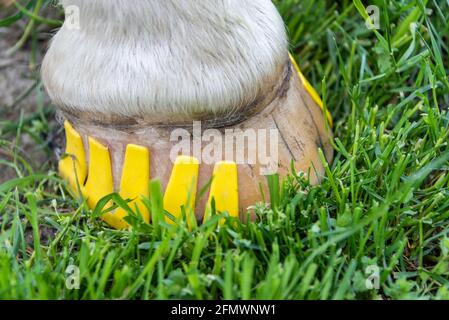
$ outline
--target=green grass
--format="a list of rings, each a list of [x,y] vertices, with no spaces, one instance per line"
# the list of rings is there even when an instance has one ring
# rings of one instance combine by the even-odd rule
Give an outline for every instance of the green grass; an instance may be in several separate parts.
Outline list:
[[[362,3],[358,1],[278,0],[277,4],[289,28],[292,48],[304,72],[323,95],[334,121],[336,160],[327,167],[327,176],[321,186],[310,186],[301,176],[293,175],[278,185],[272,178],[271,191],[277,200],[271,205],[257,205],[258,221],[245,224],[228,219],[225,225],[217,228],[216,219],[189,232],[185,226],[173,227],[164,224],[149,226],[134,220],[135,229],[126,232],[109,229],[81,203],[69,197],[56,173],[50,142],[54,130],[53,109],[38,98],[32,112],[25,114],[15,108],[16,118],[0,118],[0,157],[0,167],[12,167],[17,177],[0,184],[0,298],[85,299],[163,299],[167,298],[226,299],[449,299],[449,150],[447,144],[449,132],[448,106],[449,102],[448,60],[449,6],[446,1],[428,0],[370,0],[380,7],[382,29],[375,31],[367,29],[361,14]],[[30,1],[29,10],[34,10],[34,17],[16,17],[32,23],[16,47],[24,46],[35,51],[41,24],[56,25],[55,21],[45,18],[45,13],[34,6],[48,1]],[[46,151],[49,161],[33,165],[20,143],[25,136],[34,141],[34,148]],[[66,269],[72,264],[80,268],[80,290],[71,290],[66,287]],[[370,265],[380,269],[380,290],[368,289],[365,284]],[[157,183],[153,183],[149,204],[160,216],[160,192]],[[7,28],[17,20],[0,20],[0,26]],[[42,88],[37,78],[31,92]],[[30,66],[36,65],[31,54]]]

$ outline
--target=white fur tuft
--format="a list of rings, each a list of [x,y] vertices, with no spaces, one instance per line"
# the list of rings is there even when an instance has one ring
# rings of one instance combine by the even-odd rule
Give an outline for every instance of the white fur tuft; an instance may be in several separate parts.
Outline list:
[[[55,36],[42,66],[43,81],[55,105],[77,111],[87,111],[128,116],[186,114],[233,112],[251,103],[278,79],[288,58],[288,45],[283,20],[270,0],[61,0],[64,6],[77,6],[80,11],[80,30],[68,28],[66,23]]]

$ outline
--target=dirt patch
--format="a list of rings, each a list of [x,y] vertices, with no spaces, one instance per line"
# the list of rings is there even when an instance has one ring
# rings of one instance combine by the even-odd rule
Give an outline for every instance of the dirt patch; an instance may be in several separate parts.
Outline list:
[[[48,161],[51,154],[48,150],[48,146],[53,142],[49,139],[51,135],[33,124],[34,118],[39,119],[44,108],[47,112],[46,117],[51,123],[51,132],[56,125],[51,114],[50,100],[42,87],[40,79],[40,68],[43,57],[47,49],[48,43],[55,31],[44,25],[38,26],[32,35],[19,50],[10,51],[22,37],[29,20],[25,17],[10,26],[0,28],[0,159],[12,164],[20,163],[14,156],[15,152],[31,165],[34,169],[39,168]],[[0,164],[0,183],[18,176],[16,170],[10,165]],[[29,120],[23,126],[44,141],[45,145],[38,145],[30,134],[25,132],[19,135],[18,142],[16,131],[21,117]],[[6,4],[5,0],[0,1],[0,18],[11,16],[17,11],[12,5],[7,9],[1,8],[1,4]],[[58,13],[52,6],[41,14],[46,17],[55,18]]]
[[[41,62],[47,47],[48,41],[52,35],[52,31],[46,26],[40,26],[36,29],[37,35],[34,42],[29,39],[22,48],[13,52],[10,51],[20,39],[28,23],[28,19],[23,19],[8,27],[0,28],[0,105],[2,112],[0,119],[17,119],[22,110],[26,113],[33,112],[35,109],[37,99],[41,99],[41,103],[49,103],[48,98],[42,90],[39,84],[39,74]],[[5,10],[12,14],[14,10]],[[3,16],[9,16],[4,11]]]

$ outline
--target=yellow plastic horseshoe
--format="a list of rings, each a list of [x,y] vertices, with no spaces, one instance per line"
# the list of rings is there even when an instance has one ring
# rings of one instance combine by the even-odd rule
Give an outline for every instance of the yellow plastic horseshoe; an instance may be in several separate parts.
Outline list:
[[[290,58],[294,67],[298,74],[307,92],[310,94],[312,98],[315,102],[321,109],[324,113],[324,105],[322,100],[320,96],[304,75],[300,69],[299,66],[293,56],[293,55],[290,54]],[[327,109],[327,118],[330,125],[333,126],[333,120],[331,115],[329,111]]]
[[[238,176],[238,172],[236,162],[224,161],[223,162],[219,162],[215,165],[208,203],[206,209],[203,222],[210,218],[212,200],[214,200],[215,210],[220,213],[223,212],[228,212],[231,217],[239,217]]]
[[[66,137],[66,148],[65,152],[67,156],[63,157],[59,162],[59,175],[68,182],[70,190],[75,195],[80,195],[79,191],[81,191],[87,175],[86,160],[83,142],[81,136],[74,129],[68,121],[65,121],[64,125]]]
[[[194,215],[199,167],[199,162],[195,157],[179,156],[176,160],[166,190],[164,197],[164,209],[170,213],[177,220],[181,219],[182,213],[181,209],[184,205],[187,221],[190,227],[191,225],[190,221],[195,218]],[[175,223],[171,220],[167,216],[165,220],[169,223]]]
[[[133,209],[137,208],[145,222],[149,223],[149,210],[143,203],[141,199],[143,197],[148,197],[149,193],[150,167],[149,168],[150,156],[149,151],[146,147],[130,144],[127,147],[123,167],[119,194],[124,199],[133,199],[128,205]],[[115,213],[117,215],[123,217],[127,216],[126,210],[118,208]]]

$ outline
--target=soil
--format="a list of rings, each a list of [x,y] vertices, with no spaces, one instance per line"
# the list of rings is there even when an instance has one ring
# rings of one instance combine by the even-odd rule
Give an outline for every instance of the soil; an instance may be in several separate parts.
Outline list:
[[[16,140],[16,128],[21,116],[25,119],[30,116],[38,114],[39,106],[50,107],[50,101],[40,83],[39,71],[41,62],[46,50],[49,40],[55,31],[44,25],[38,26],[35,31],[38,35],[35,44],[30,39],[18,50],[11,52],[11,48],[19,41],[29,20],[24,18],[8,27],[0,27],[0,160],[12,161],[15,146],[20,145],[19,155],[29,162],[33,168],[40,168],[49,158],[48,147],[45,152],[45,146],[37,145],[35,140],[30,135],[23,133],[18,144]],[[8,166],[0,164],[0,183],[18,176],[15,170]],[[16,12],[14,6],[5,9],[1,5],[7,2],[0,0],[0,19],[10,16]],[[43,16],[54,16],[58,13],[52,8],[48,8],[46,12],[42,12]],[[53,115],[49,121],[53,124]]]

